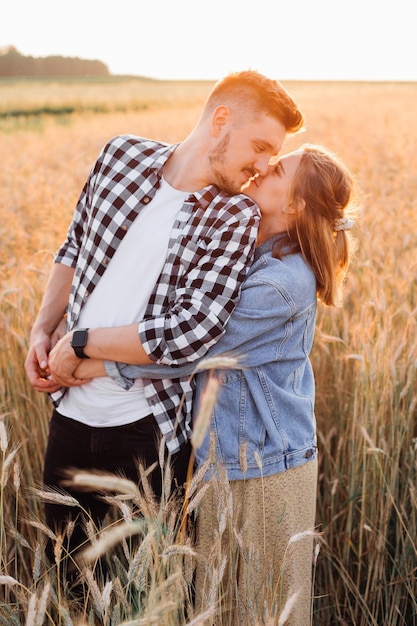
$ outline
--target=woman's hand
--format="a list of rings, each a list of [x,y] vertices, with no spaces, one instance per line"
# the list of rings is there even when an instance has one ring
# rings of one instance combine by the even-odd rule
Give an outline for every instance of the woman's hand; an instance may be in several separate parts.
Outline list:
[[[38,330],[34,328],[31,333],[30,344],[30,348],[25,363],[25,368],[29,379],[35,390],[39,392],[52,393],[58,390],[60,385],[52,379],[48,364],[49,354],[61,337],[66,334],[66,320],[64,316],[50,336],[44,329]]]

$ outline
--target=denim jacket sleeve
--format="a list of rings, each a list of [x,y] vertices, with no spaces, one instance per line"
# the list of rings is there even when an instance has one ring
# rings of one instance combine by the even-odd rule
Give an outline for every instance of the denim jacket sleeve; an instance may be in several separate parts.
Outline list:
[[[166,365],[134,365],[108,361],[104,361],[104,366],[108,376],[112,378],[118,385],[126,390],[130,389],[136,378],[161,379],[179,378],[191,376],[199,363],[195,361],[178,367]]]

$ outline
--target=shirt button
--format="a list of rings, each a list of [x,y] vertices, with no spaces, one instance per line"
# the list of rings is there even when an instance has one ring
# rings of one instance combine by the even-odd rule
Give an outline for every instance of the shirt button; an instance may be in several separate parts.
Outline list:
[[[309,459],[310,458],[313,456],[313,452],[312,450],[308,450],[305,454],[305,458]]]
[[[124,224],[121,226],[121,230],[123,231],[127,231],[127,226],[128,225]]]
[[[148,204],[150,202],[150,198],[148,197],[144,197],[143,199],[143,203],[146,204]]]
[[[104,258],[102,262],[103,265],[107,265],[108,263],[108,259],[106,258]]]

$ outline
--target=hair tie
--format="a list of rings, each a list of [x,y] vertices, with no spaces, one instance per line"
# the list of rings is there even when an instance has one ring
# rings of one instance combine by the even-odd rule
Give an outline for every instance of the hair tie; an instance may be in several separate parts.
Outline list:
[[[334,223],[334,231],[338,232],[339,231],[344,231],[352,229],[355,223],[354,221],[346,217],[336,219]]]

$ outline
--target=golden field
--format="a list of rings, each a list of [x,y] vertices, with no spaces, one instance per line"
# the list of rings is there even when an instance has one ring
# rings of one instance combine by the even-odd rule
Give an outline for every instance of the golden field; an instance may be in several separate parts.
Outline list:
[[[283,151],[288,151],[306,142],[320,143],[338,154],[355,174],[362,190],[361,216],[355,229],[359,247],[347,281],[344,307],[336,310],[320,307],[312,359],[316,376],[320,462],[317,522],[318,539],[315,569],[314,625],[321,626],[417,626],[417,227],[417,119],[415,113],[416,83],[283,83],[287,87],[306,115],[307,131],[288,139]],[[215,607],[210,615],[184,615],[191,549],[175,536],[175,524],[169,510],[160,510],[147,521],[143,552],[134,555],[138,570],[118,568],[109,583],[87,570],[86,578],[91,594],[81,614],[75,611],[58,573],[47,570],[43,558],[46,530],[42,523],[41,472],[50,409],[47,399],[33,391],[27,383],[23,367],[30,329],[38,308],[55,251],[64,236],[81,187],[102,145],[115,134],[132,133],[177,143],[193,128],[212,83],[146,81],[126,78],[106,81],[0,81],[0,269],[0,446],[1,450],[0,543],[0,624],[45,624],[160,624],[166,626],[215,623]],[[279,616],[259,619],[257,624],[278,624]],[[158,533],[153,523],[172,529],[171,533]],[[146,570],[146,585],[141,587],[138,571]]]

